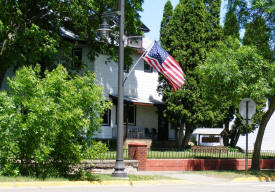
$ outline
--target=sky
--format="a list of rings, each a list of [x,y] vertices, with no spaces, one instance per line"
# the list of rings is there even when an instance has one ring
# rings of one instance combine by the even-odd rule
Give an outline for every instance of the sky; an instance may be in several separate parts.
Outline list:
[[[151,30],[149,33],[145,33],[145,37],[151,40],[155,40],[158,41],[159,39],[159,35],[160,25],[163,15],[163,11],[165,4],[168,1],[166,0],[144,0],[143,7],[143,12],[140,13],[141,17],[141,21]],[[223,22],[224,14],[226,5],[224,0],[222,0],[222,5],[221,5],[223,8],[221,12],[221,25]],[[180,0],[170,0],[173,6],[174,9]]]

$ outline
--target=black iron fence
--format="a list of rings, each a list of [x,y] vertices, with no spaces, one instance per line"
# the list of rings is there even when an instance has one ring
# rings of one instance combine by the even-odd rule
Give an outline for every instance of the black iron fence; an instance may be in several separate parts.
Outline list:
[[[235,151],[212,150],[204,150],[196,151],[192,150],[170,149],[156,149],[152,150],[148,150],[147,154],[147,158],[150,159],[203,159],[245,159],[245,152]],[[271,151],[265,150],[267,151],[261,151],[260,156],[261,159],[275,159],[275,151],[269,150]],[[102,155],[102,159],[116,159],[116,151],[109,151],[103,154]],[[126,148],[123,152],[123,156],[125,160],[129,158],[127,149]],[[248,158],[252,158],[253,151],[251,150],[249,151],[248,152]]]
[[[113,160],[111,159],[116,159],[116,151],[109,151],[105,153],[100,156],[102,159],[108,159]],[[123,151],[123,157],[125,160],[129,159],[128,155],[128,151],[129,150],[125,149]]]

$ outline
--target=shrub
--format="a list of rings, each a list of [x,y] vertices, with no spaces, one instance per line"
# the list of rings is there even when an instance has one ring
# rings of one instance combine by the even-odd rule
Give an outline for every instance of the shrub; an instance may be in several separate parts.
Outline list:
[[[87,73],[86,75],[73,77],[69,76],[65,68],[60,65],[52,72],[46,71],[44,79],[40,75],[40,66],[34,68],[28,67],[24,67],[17,71],[15,76],[9,80],[9,90],[0,93],[0,151],[1,175],[31,175],[40,177],[53,176],[65,176],[71,173],[73,167],[81,161],[86,153],[94,151],[91,157],[96,158],[96,154],[105,149],[102,145],[90,141],[92,137],[101,125],[102,120],[100,117],[106,109],[111,107],[110,102],[106,102],[103,96],[103,89],[95,84],[93,73]]]

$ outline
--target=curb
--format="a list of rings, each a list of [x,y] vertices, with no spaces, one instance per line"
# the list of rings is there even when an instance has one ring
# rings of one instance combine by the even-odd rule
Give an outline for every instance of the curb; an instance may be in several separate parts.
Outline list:
[[[268,182],[275,181],[275,176],[271,177],[241,177],[233,179],[232,182]]]
[[[68,181],[46,182],[48,181],[42,182],[6,182],[0,183],[0,188],[6,187],[8,188],[15,187],[34,187],[53,186],[83,186],[92,185],[96,186],[103,185],[126,185],[130,186],[137,185],[150,185],[155,184],[153,185],[160,184],[178,184],[182,183],[189,184],[194,184],[192,183],[187,181],[177,180],[155,180],[139,181],[119,180],[112,180],[108,181]]]

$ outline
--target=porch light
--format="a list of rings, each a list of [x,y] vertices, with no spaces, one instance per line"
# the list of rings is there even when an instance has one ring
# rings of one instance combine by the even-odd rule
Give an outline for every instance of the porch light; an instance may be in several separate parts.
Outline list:
[[[102,25],[101,23],[99,30],[98,28],[97,30],[104,39],[108,39],[110,31],[111,31],[111,27],[110,26],[107,22],[107,20],[104,16],[103,21]]]

